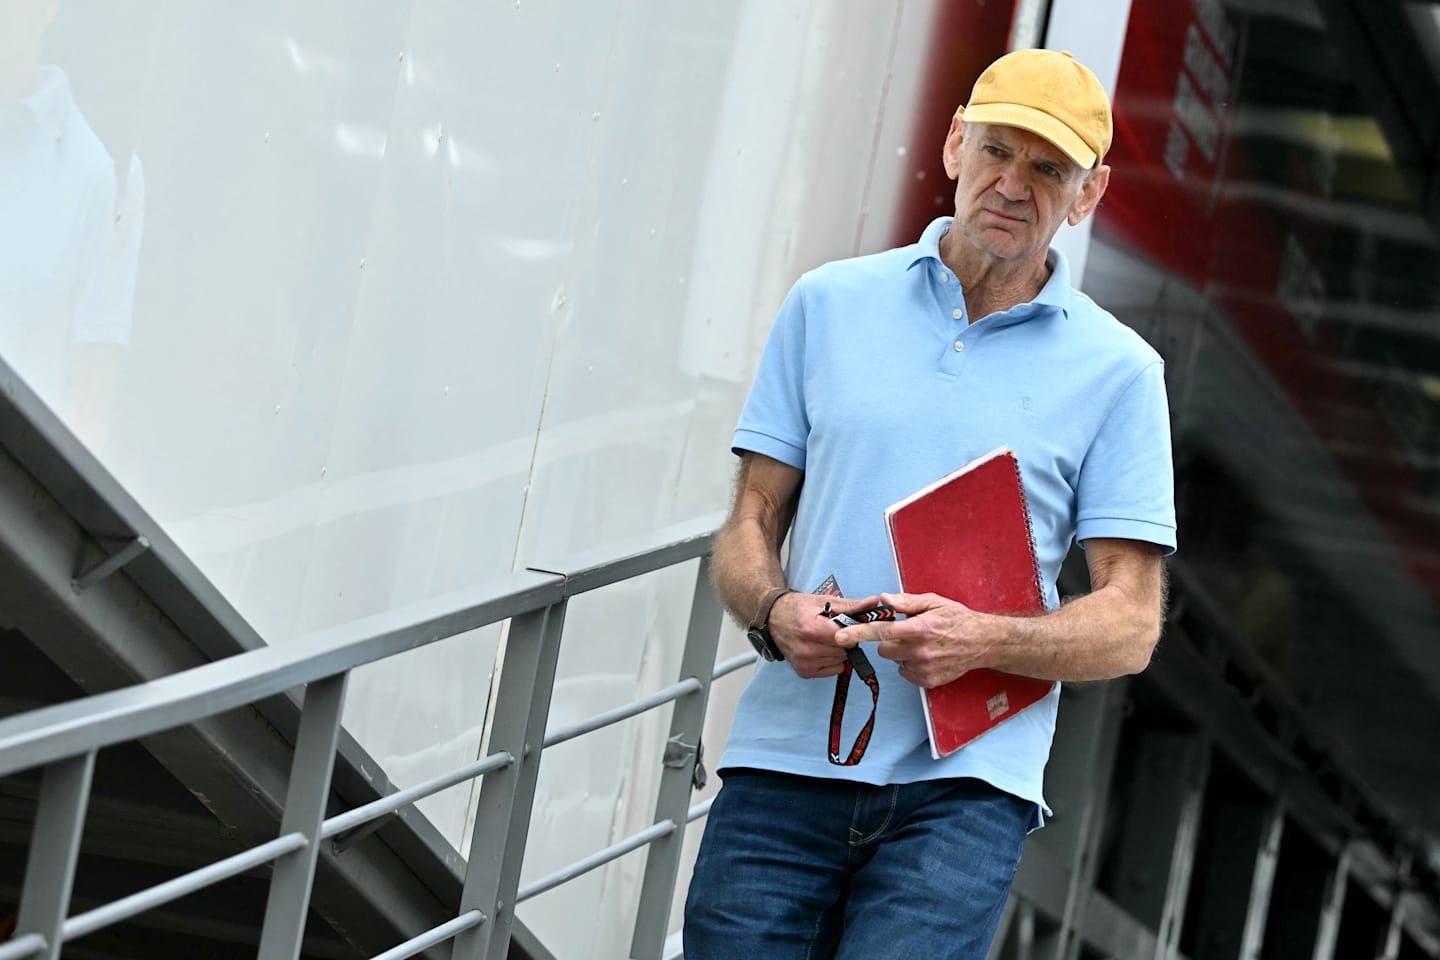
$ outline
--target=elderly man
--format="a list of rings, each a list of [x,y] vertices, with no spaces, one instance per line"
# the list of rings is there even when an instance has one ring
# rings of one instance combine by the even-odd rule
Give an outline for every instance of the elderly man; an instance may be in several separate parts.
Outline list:
[[[1164,555],[1174,551],[1173,480],[1162,359],[1134,333],[1071,287],[1065,257],[1048,246],[1062,222],[1081,222],[1104,196],[1111,170],[1101,163],[1112,136],[1109,101],[1098,80],[1068,54],[1026,49],[996,60],[977,81],[967,107],[957,111],[942,148],[946,173],[956,182],[955,214],[932,222],[915,245],[835,263],[808,272],[795,285],[777,317],[736,431],[734,451],[741,456],[733,509],[715,547],[714,578],[763,658],[742,697],[720,769],[725,782],[712,808],[685,910],[686,958],[984,958],[1029,830],[1043,825],[1042,776],[1054,731],[1059,684],[1045,698],[942,760],[932,760],[919,692],[983,667],[1055,681],[1100,680],[1145,668],[1161,630]],[[938,596],[894,593],[899,588],[884,526],[883,508],[998,445],[1016,451],[1032,521],[1048,612],[1031,618],[983,614]],[[1072,538],[1084,545],[1094,591],[1061,607],[1054,588]],[[823,613],[859,610],[880,596],[905,617],[895,622],[840,627]],[[862,644],[869,666],[847,702],[847,651]]]

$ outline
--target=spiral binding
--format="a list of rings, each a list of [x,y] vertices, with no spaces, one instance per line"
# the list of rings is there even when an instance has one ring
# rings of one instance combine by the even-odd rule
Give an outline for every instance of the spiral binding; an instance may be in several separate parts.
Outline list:
[[[1029,545],[1033,577],[1039,609],[1045,609],[1045,596],[1044,583],[1039,565],[1033,524],[1028,505],[1028,501],[1018,458],[1011,452],[1008,456],[1015,471],[1020,497],[1021,508],[1025,523],[1026,535]]]

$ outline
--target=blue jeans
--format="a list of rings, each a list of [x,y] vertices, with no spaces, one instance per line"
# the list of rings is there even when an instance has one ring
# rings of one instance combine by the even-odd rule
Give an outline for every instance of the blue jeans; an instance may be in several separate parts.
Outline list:
[[[1008,894],[1027,831],[1035,816],[1035,805],[972,779],[951,779],[882,787],[751,770],[729,770],[708,818],[685,908],[684,953],[686,960],[932,960],[984,960]]]

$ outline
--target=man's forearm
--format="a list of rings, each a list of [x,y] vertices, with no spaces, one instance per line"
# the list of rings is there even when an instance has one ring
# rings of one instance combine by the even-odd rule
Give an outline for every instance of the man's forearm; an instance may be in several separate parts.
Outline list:
[[[987,668],[1043,679],[1066,681],[1099,680],[1143,671],[1159,637],[1164,607],[1164,570],[1160,547],[1136,541],[1110,539],[1086,541],[1094,591],[1051,612],[1027,617],[983,613],[934,594],[888,594],[881,597],[906,617],[898,622],[864,624],[839,631],[838,642],[847,647],[863,641],[880,641],[879,654],[902,665],[902,675],[918,685],[932,687],[947,683],[972,669]]]
[[[1138,673],[1146,668],[1161,631],[1160,607],[1149,599],[1127,596],[1119,586],[1110,586],[1071,601],[1049,613],[1032,617],[988,617],[994,638],[990,666],[1003,671],[1050,680],[1071,681],[1098,680]]]
[[[766,593],[785,585],[779,552],[793,518],[802,476],[801,471],[768,457],[747,452],[742,458],[737,471],[735,499],[727,521],[717,534],[713,551],[713,583],[723,604],[742,625],[750,625]]]
[[[713,582],[720,600],[735,619],[743,626],[749,625],[766,594],[774,589],[785,585],[783,570],[780,563],[778,543],[772,545],[775,532],[766,530],[755,517],[739,517],[727,522],[717,534],[713,551]]]

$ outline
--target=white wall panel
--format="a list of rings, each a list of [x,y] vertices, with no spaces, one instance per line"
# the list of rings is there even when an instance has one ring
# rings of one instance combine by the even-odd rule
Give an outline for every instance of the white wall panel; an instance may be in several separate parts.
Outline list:
[[[0,244],[27,268],[0,274],[0,353],[35,385],[270,643],[353,623],[378,623],[475,582],[638,535],[724,507],[733,470],[729,436],[775,309],[801,270],[886,243],[932,1],[763,0],[697,5],[624,0],[553,2],[194,0],[31,0],[0,10],[0,169],[29,169],[46,190],[0,192]],[[491,627],[356,675],[345,723],[402,785],[478,755],[501,630]],[[674,681],[690,598],[689,567],[605,590],[571,605],[553,722],[576,720]],[[641,828],[653,810],[664,713],[557,750],[543,766],[527,880]],[[528,904],[522,913],[560,957],[613,957],[626,952],[643,857],[635,856]],[[31,162],[58,127],[17,127],[19,102],[59,75],[72,95],[59,101],[71,139],[52,167]],[[421,806],[454,841],[463,842],[470,796],[462,787]],[[711,723],[710,760],[718,758],[736,681],[728,682]],[[80,213],[56,213],[76,189],[62,172],[88,188]]]

